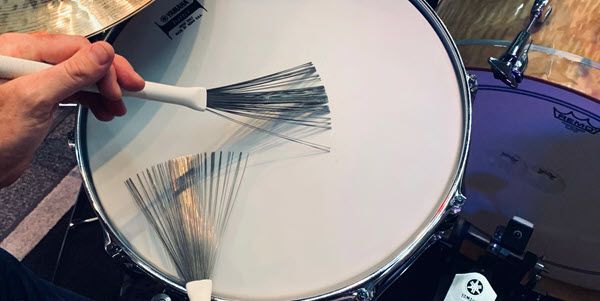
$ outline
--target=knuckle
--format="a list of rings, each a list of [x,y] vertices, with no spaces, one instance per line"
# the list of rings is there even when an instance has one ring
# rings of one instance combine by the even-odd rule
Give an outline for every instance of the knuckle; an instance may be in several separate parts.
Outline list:
[[[65,70],[64,70],[66,74],[72,82],[80,82],[84,80],[94,73],[94,68],[89,68],[84,60],[67,60],[63,65]]]

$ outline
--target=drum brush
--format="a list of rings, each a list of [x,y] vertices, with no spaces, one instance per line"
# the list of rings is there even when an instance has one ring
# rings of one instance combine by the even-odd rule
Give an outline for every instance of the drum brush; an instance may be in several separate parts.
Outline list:
[[[324,86],[320,85],[321,80],[313,64],[307,63],[302,65],[272,74],[231,85],[209,89],[201,87],[181,87],[152,82],[146,82],[144,90],[138,91],[122,91],[124,96],[134,97],[142,99],[180,105],[199,111],[214,110],[256,119],[281,121],[304,126],[318,127],[328,129],[331,125],[329,115],[328,100]],[[45,63],[4,56],[0,56],[0,78],[8,80],[43,70],[52,66]],[[83,91],[98,93],[96,85],[83,89]]]
[[[225,233],[230,216],[235,204],[239,189],[245,173],[248,157],[246,153],[220,152],[213,152],[176,158],[149,168],[132,178],[127,179],[125,183],[136,204],[142,212],[147,222],[151,225],[168,254],[178,274],[180,284],[185,285],[189,299],[193,301],[207,301],[211,300],[212,283],[211,278],[220,250],[222,237]]]

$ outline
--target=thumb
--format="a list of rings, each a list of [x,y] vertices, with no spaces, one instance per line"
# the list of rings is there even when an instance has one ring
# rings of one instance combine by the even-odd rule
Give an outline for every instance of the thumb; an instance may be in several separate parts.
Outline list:
[[[63,100],[84,88],[97,82],[106,75],[112,63],[115,56],[114,48],[105,42],[97,42],[82,48],[70,58],[50,68],[32,75],[34,78],[30,79],[32,83],[36,83],[37,88],[44,93],[41,100],[56,103]]]

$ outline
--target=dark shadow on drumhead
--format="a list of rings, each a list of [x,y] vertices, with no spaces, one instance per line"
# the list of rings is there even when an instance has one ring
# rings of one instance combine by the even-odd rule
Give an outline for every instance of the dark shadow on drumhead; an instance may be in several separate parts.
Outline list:
[[[499,176],[491,173],[477,172],[465,176],[464,183],[472,189],[480,191],[488,199],[497,199],[496,194],[504,189],[508,184],[506,180]]]
[[[600,230],[595,222],[599,218],[596,209],[599,196],[588,186],[588,192],[584,191],[577,197],[573,197],[573,189],[582,189],[575,180],[557,170],[553,170],[554,179],[543,173],[538,173],[539,169],[552,170],[555,162],[565,156],[576,155],[557,151],[561,146],[578,145],[590,145],[582,137],[548,136],[541,135],[534,138],[513,140],[515,145],[530,145],[529,151],[538,155],[521,158],[527,166],[526,172],[496,169],[490,166],[468,166],[464,182],[467,199],[463,213],[465,218],[490,235],[494,232],[497,226],[505,225],[512,216],[518,216],[533,222],[535,226],[532,238],[528,246],[528,250],[553,261],[580,268],[594,269],[593,264],[598,263],[597,244],[593,242],[596,233]],[[597,160],[582,160],[571,157],[574,169],[593,177],[599,173]],[[479,144],[475,141],[471,156],[478,156]],[[573,249],[574,245],[583,247],[577,250]],[[506,153],[510,150],[511,146],[506,146]],[[552,271],[547,276],[553,277]],[[491,165],[492,159],[486,162]],[[482,159],[476,164],[482,164]],[[584,259],[585,264],[581,264]]]

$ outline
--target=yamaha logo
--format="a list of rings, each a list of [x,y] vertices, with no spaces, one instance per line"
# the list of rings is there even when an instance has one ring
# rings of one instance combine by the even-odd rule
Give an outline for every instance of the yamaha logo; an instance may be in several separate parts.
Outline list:
[[[204,6],[197,0],[182,0],[160,16],[160,17],[155,23],[171,40],[174,34],[176,36],[181,34],[186,29],[200,19],[202,15],[201,12],[206,10]]]
[[[172,18],[180,11],[188,5],[189,5],[189,1],[185,0],[182,1],[177,4],[177,5],[172,8],[162,16],[161,16],[160,20],[164,23],[168,22],[171,18]]]
[[[467,291],[472,295],[476,296],[480,295],[483,291],[483,286],[482,282],[477,279],[473,279],[467,282]]]
[[[444,301],[495,301],[497,296],[492,286],[486,278],[482,274],[476,272],[461,274],[456,274],[444,299]]]
[[[590,134],[596,134],[600,132],[600,128],[593,126],[591,122],[590,118],[580,118],[575,115],[573,111],[567,112],[566,113],[561,111],[554,107],[554,117],[562,122],[567,128],[567,129],[571,130],[575,132],[586,132]]]

